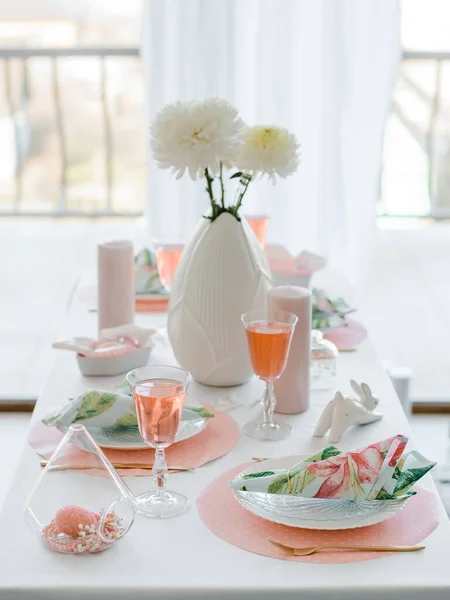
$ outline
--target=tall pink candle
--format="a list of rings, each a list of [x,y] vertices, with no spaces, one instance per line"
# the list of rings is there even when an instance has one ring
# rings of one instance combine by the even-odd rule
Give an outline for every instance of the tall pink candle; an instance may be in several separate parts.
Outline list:
[[[306,411],[309,406],[310,366],[310,346],[312,299],[311,290],[294,286],[285,285],[272,288],[268,293],[268,310],[280,310],[292,313],[299,318],[293,334],[290,350],[286,367],[280,378],[274,382],[274,390],[277,403],[275,413],[294,414]]]
[[[99,330],[134,322],[135,309],[135,273],[133,244],[126,240],[106,243],[98,245],[98,316]]]

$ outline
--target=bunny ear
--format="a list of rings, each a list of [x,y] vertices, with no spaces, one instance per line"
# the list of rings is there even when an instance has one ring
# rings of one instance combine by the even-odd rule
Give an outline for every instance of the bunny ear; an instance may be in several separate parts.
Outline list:
[[[350,380],[350,383],[353,390],[356,394],[362,398],[364,395],[363,389],[361,387],[355,380]]]
[[[344,397],[342,393],[339,391],[338,390],[335,394],[334,400],[338,402],[340,402],[344,401]]]
[[[367,383],[362,383],[361,385],[363,392],[367,399],[371,399],[373,397],[370,388]]]

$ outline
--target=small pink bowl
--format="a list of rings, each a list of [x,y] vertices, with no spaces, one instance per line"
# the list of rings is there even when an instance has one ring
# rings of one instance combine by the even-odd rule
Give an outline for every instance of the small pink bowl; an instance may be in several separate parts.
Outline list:
[[[365,339],[367,336],[367,331],[363,324],[356,320],[351,318],[346,318],[347,325],[342,326],[334,329],[329,329],[323,332],[324,337],[335,344],[339,351],[348,351],[356,349]]]

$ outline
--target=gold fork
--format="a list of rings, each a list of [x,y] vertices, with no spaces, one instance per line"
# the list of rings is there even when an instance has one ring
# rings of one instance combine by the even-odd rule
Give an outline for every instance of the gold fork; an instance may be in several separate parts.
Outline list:
[[[375,552],[413,552],[423,550],[426,546],[374,546],[352,545],[338,546],[334,545],[294,548],[274,541],[269,539],[268,541],[275,546],[294,556],[306,556],[311,555],[319,551],[331,549],[336,550],[349,550]]]

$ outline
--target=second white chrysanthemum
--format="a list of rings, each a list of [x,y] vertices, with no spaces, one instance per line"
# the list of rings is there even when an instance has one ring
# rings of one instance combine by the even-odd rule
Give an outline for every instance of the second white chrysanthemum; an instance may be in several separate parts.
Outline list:
[[[266,174],[273,180],[277,176],[284,178],[292,174],[297,170],[300,163],[300,146],[294,134],[290,133],[287,129],[273,126],[254,126],[246,129],[243,134],[243,142],[240,147],[240,151],[236,165],[238,169],[256,176]]]
[[[243,125],[235,108],[223,99],[211,98],[201,102],[179,102],[168,105],[159,112],[151,128],[151,145],[154,157],[159,167],[166,169],[171,168],[178,178],[182,177],[186,169],[193,180],[203,176],[206,168],[212,173],[219,173],[221,162],[226,168],[234,164],[241,139],[240,135]]]

